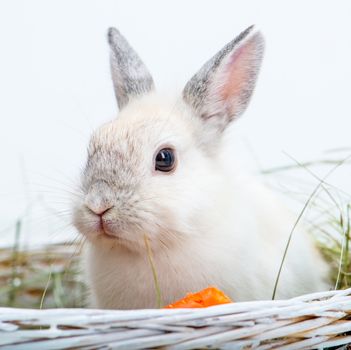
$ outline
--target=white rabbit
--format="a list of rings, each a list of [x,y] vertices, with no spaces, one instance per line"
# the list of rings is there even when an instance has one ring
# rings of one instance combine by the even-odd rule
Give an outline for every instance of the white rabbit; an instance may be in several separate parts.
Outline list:
[[[263,55],[264,43],[262,35],[249,27],[208,61],[186,85],[180,98],[170,101],[155,93],[153,80],[140,58],[116,29],[110,28],[108,36],[111,52],[111,67],[115,91],[120,111],[118,117],[99,128],[92,136],[88,150],[88,160],[82,176],[83,199],[75,205],[74,214],[75,227],[88,239],[84,259],[84,267],[91,298],[91,307],[125,309],[157,307],[155,285],[145,243],[146,236],[151,249],[163,301],[165,305],[182,297],[188,292],[194,292],[211,285],[217,286],[235,301],[271,298],[275,281],[289,235],[295,219],[274,196],[255,179],[245,174],[235,160],[235,149],[221,139],[232,131],[226,127],[245,111],[253,91]],[[286,298],[303,293],[328,289],[327,279],[328,269],[305,231],[295,231],[278,285],[277,298]]]

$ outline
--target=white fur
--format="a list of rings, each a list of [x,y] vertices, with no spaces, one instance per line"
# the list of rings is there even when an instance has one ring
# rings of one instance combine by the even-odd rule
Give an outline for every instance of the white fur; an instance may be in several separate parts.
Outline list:
[[[85,206],[93,205],[85,199],[76,205],[75,216],[76,227],[88,238],[84,261],[84,268],[93,306],[103,308],[114,308],[123,309],[156,307],[156,290],[144,242],[145,233],[149,238],[164,304],[177,300],[189,292],[197,291],[210,285],[215,285],[236,301],[271,298],[274,284],[287,240],[295,219],[276,197],[254,178],[247,175],[235,161],[235,151],[229,143],[209,146],[215,148],[209,153],[201,142],[203,123],[182,100],[170,102],[152,93],[130,102],[120,113],[117,119],[103,126],[93,135],[89,153],[101,152],[101,158],[92,158],[90,165],[83,176],[83,186],[86,193],[90,193],[95,206],[113,204],[114,208],[107,213],[107,219],[118,223],[110,229],[111,239],[96,229],[98,220]],[[328,270],[309,237],[303,230],[297,230],[294,234],[278,287],[277,298],[287,298],[303,293],[327,289],[326,277]],[[176,149],[178,162],[176,170],[171,174],[153,172],[153,159],[155,151],[163,145],[170,145]],[[108,185],[93,187],[100,178]],[[234,158],[223,157],[231,153]]]
[[[164,304],[177,300],[187,294],[215,284],[235,301],[270,298],[289,235],[295,219],[274,196],[255,179],[247,175],[235,160],[235,149],[230,142],[224,143],[223,132],[230,141],[232,129],[226,127],[246,109],[253,91],[263,55],[264,41],[260,33],[252,34],[253,27],[249,27],[221,50],[200,69],[184,88],[182,100],[170,101],[154,93],[152,78],[138,56],[117,30],[109,29],[109,40],[112,52],[112,72],[117,100],[121,109],[118,118],[104,125],[93,134],[89,147],[88,161],[82,179],[82,190],[85,195],[76,205],[74,216],[75,225],[88,240],[84,263],[87,282],[91,295],[92,306],[106,308],[151,308],[157,306],[155,285],[145,243],[145,236],[149,240]],[[307,234],[302,230],[294,233],[278,286],[277,298],[285,298],[304,293],[326,289],[327,268]],[[162,147],[175,149],[177,164],[173,172],[167,173],[155,170],[155,156]]]

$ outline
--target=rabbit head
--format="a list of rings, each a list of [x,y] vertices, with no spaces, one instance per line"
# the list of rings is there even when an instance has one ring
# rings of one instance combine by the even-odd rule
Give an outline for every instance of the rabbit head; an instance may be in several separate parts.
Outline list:
[[[75,205],[74,222],[79,231],[95,244],[120,245],[132,251],[144,249],[144,236],[148,237],[154,249],[164,246],[170,246],[202,231],[198,228],[206,224],[205,218],[209,215],[215,217],[221,209],[218,205],[221,189],[225,191],[222,171],[217,161],[221,136],[228,125],[242,114],[247,106],[254,88],[263,54],[264,40],[259,32],[253,32],[253,27],[249,27],[214,56],[187,83],[180,98],[170,101],[157,95],[154,90],[154,82],[146,67],[121,34],[114,27],[109,30],[108,36],[111,52],[111,67],[114,89],[120,111],[117,118],[107,123],[93,133],[88,149],[88,159],[82,175],[82,190],[85,196]]]

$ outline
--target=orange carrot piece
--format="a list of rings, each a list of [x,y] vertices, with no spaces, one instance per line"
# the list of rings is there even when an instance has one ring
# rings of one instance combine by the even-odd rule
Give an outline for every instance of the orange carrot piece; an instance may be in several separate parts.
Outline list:
[[[232,302],[230,298],[226,296],[223,292],[218,289],[214,287],[209,287],[196,293],[188,293],[184,298],[166,306],[165,308],[200,308],[212,306],[222,304],[230,303]]]

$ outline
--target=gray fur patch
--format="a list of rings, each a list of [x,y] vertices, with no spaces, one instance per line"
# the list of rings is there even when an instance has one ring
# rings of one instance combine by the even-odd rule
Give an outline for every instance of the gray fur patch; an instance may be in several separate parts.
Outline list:
[[[110,28],[108,31],[108,41],[111,49],[110,60],[111,70],[115,93],[119,108],[123,108],[128,102],[130,98],[148,93],[154,89],[154,82],[147,68],[137,54],[116,28]]]

